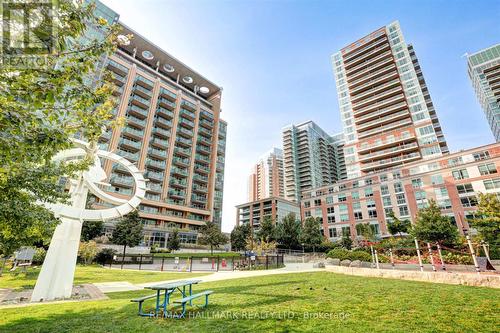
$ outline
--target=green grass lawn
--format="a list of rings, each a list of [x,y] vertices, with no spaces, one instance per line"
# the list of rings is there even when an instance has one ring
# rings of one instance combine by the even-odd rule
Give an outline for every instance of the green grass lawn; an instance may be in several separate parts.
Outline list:
[[[9,332],[200,332],[371,332],[497,332],[500,318],[500,290],[385,279],[358,277],[321,272],[313,273],[287,274],[221,281],[197,285],[194,290],[212,289],[215,293],[211,297],[209,309],[198,312],[200,316],[183,319],[153,319],[136,316],[137,305],[128,301],[133,297],[150,294],[148,290],[128,292],[109,293],[110,300],[32,306],[28,308],[6,308],[0,310],[0,332]],[[306,318],[315,313],[329,313],[330,318]],[[206,317],[218,313],[219,317]],[[270,316],[274,311],[275,319]],[[147,308],[153,305],[147,302]]]
[[[166,272],[137,271],[125,270],[109,269],[98,266],[79,266],[76,268],[74,284],[78,284],[102,282],[125,281],[133,283],[141,283],[159,281],[178,279],[207,275],[211,273],[188,273]],[[33,288],[35,284],[39,272],[39,268],[29,268],[27,273],[21,273],[20,270],[13,272],[4,271],[4,275],[0,279],[0,288],[9,288],[16,289]]]

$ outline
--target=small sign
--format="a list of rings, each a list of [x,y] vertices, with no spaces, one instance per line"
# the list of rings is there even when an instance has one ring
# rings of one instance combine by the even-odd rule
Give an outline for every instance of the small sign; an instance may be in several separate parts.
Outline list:
[[[256,257],[255,256],[251,256],[251,260],[254,261],[256,260]]]
[[[179,264],[179,257],[175,257],[174,262],[176,263],[174,264]]]
[[[208,263],[209,261],[209,259],[207,258],[202,258],[201,262],[202,261],[204,263]]]

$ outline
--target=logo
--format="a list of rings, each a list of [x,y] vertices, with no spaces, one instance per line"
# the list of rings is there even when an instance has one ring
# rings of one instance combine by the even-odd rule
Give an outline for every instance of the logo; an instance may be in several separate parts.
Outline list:
[[[49,60],[48,56],[54,53],[57,40],[54,18],[56,2],[52,0],[0,0],[2,13],[1,18],[2,32],[1,36],[2,40],[0,52],[3,66],[17,68],[29,68],[45,66]]]

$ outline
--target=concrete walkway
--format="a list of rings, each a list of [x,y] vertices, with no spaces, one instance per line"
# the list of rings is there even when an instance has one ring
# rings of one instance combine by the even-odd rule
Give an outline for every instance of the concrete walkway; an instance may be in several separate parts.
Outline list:
[[[287,264],[286,267],[279,269],[248,271],[234,271],[224,272],[222,271],[213,273],[205,276],[197,277],[202,283],[218,281],[233,279],[253,277],[281,274],[286,274],[304,272],[318,272],[325,271],[325,269],[313,268],[313,263],[295,263],[293,264]],[[137,284],[133,284],[126,281],[115,282],[95,283],[94,284],[102,293],[114,292],[138,290],[144,289],[146,287],[163,283],[185,280],[186,279],[175,279],[177,280],[160,281]]]

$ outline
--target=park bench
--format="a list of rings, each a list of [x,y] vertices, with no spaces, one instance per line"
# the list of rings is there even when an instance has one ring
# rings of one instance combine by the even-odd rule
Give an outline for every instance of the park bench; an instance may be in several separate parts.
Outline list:
[[[200,307],[206,308],[208,305],[208,296],[214,292],[212,290],[208,290],[182,298],[180,301],[174,303],[180,303],[182,306],[182,310],[181,314],[175,315],[173,314],[168,317],[181,318],[185,317],[186,309],[186,304],[189,303],[189,305],[192,305],[192,301],[197,298],[199,298],[205,296],[205,304]]]
[[[143,310],[143,304],[146,300],[154,298],[156,299],[158,295],[156,293],[151,295],[141,297],[139,298],[132,299],[131,302],[135,302],[138,303],[138,314],[141,316],[146,316],[151,317],[155,315],[151,313],[144,313]],[[170,294],[175,290],[167,290],[166,293]]]

